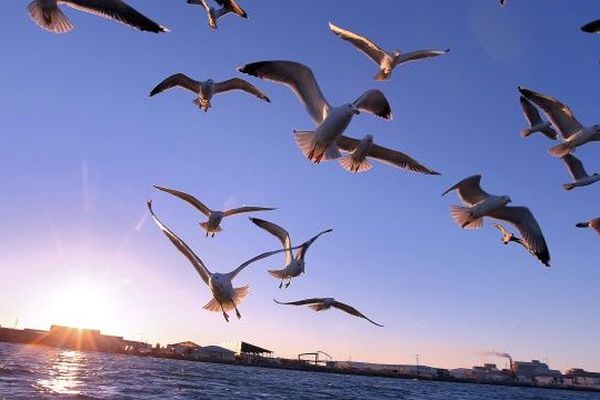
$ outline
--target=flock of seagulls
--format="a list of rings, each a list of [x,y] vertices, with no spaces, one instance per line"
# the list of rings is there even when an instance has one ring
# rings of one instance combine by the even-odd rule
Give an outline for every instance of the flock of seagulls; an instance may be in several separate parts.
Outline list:
[[[368,90],[354,101],[333,106],[325,98],[311,68],[298,62],[285,60],[270,60],[249,63],[238,68],[239,73],[288,86],[305,108],[316,126],[311,130],[293,130],[296,144],[306,159],[316,164],[336,159],[342,168],[352,173],[361,173],[371,169],[373,160],[398,168],[426,175],[441,175],[405,153],[376,144],[371,133],[359,139],[345,136],[345,132],[354,117],[364,112],[386,120],[392,120],[392,109],[384,93],[378,89]],[[309,248],[319,238],[333,229],[323,230],[298,246],[292,246],[290,235],[283,227],[267,220],[250,217],[252,223],[277,238],[283,248],[258,254],[227,273],[211,272],[191,248],[162,222],[153,211],[152,201],[148,201],[147,207],[155,223],[173,245],[187,258],[211,292],[213,298],[203,307],[209,311],[220,312],[229,323],[229,312],[233,311],[240,318],[239,306],[249,290],[248,286],[234,287],[232,282],[247,266],[282,252],[285,257],[283,268],[267,270],[269,274],[278,280],[280,289],[289,287],[292,280],[305,273],[305,259]],[[461,229],[480,229],[487,217],[512,225],[520,232],[520,238],[497,222],[493,225],[501,234],[502,244],[517,243],[546,266],[550,266],[550,252],[540,226],[529,207],[508,205],[512,202],[510,196],[488,194],[480,185],[482,175],[473,175],[462,180],[445,191],[442,196],[455,190],[463,205],[451,205],[451,217]],[[572,177],[572,182],[563,185],[565,190],[591,185],[600,180],[600,173],[588,174],[581,160],[573,155],[577,148],[600,139],[600,125],[581,125],[569,107],[555,98],[520,86],[520,104],[528,124],[520,133],[523,138],[538,132],[550,140],[561,140],[548,151],[563,161]],[[41,28],[54,33],[69,33],[74,26],[58,6],[63,4],[75,9],[113,20],[143,31],[158,33],[170,30],[145,16],[121,0],[34,0],[27,7],[30,18]],[[186,89],[195,95],[193,102],[201,110],[207,112],[215,95],[233,91],[242,91],[266,102],[272,101],[266,94],[248,81],[236,77],[220,82],[209,79],[199,81],[177,72],[163,80],[151,90],[150,97],[175,87]],[[379,70],[374,79],[380,81],[391,80],[393,69],[402,64],[448,54],[449,50],[386,51],[367,37],[339,27],[330,22],[328,27],[338,37],[350,43],[377,64]],[[207,221],[199,223],[207,238],[221,231],[223,218],[243,214],[276,210],[272,207],[246,206],[222,211],[212,210],[194,196],[185,192],[160,186],[154,188],[185,201],[207,217]],[[209,28],[217,29],[219,20],[230,13],[248,19],[247,12],[234,0],[214,0],[216,7],[211,6],[211,0],[186,0],[189,4],[202,6],[207,13]],[[288,302],[275,301],[279,305],[307,306],[317,312],[334,308],[382,327],[355,308],[329,296]],[[575,224],[580,228],[591,228],[600,234],[600,218]],[[600,33],[600,19],[580,27],[583,32]],[[502,7],[507,0],[499,0]]]

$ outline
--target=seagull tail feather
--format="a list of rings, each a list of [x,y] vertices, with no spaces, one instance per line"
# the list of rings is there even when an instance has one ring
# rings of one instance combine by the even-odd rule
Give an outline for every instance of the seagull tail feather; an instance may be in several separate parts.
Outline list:
[[[374,77],[375,80],[380,81],[389,80],[391,77],[391,72],[385,72],[385,70],[380,70]]]
[[[581,228],[586,228],[590,226],[589,222],[580,222],[582,223],[578,223],[577,222],[576,227]]]
[[[532,134],[532,132],[530,128],[525,128],[521,130],[520,134],[523,138],[527,137]]]
[[[576,187],[573,183],[566,183],[568,184],[563,184],[563,189],[568,191],[571,190]]]
[[[571,153],[574,149],[574,148],[571,143],[567,142],[566,142],[559,144],[550,148],[549,151],[550,154],[556,157],[562,157],[566,155]]]
[[[207,222],[203,222],[199,224],[202,228],[208,232],[209,231],[208,220]],[[212,232],[221,232],[222,230],[222,229],[219,225],[217,228],[211,231]]]
[[[483,223],[483,218],[472,219],[471,208],[453,205],[451,207],[451,214],[454,221],[458,225],[462,228],[469,229],[477,229],[481,227]]]
[[[370,170],[372,166],[366,157],[363,161],[357,163],[349,154],[348,156],[342,157],[339,161],[340,165],[345,169],[350,172],[355,173],[359,173],[364,172]]]
[[[314,158],[314,154],[313,150],[314,150],[316,143],[316,139],[314,131],[295,131],[295,140],[297,145],[300,149],[306,158],[312,161],[312,158]]]
[[[283,269],[279,270],[268,270],[269,275],[270,274],[274,277],[280,280],[284,279],[288,276],[287,275]]]
[[[45,13],[38,0],[33,0],[28,6],[28,13],[33,22],[34,22],[42,29],[55,33],[66,33],[73,30],[73,25],[63,12],[56,6],[50,9],[49,13]]]
[[[313,310],[318,312],[323,310],[327,309],[327,306],[323,304],[319,303],[314,304],[308,305],[309,308],[313,309]]]

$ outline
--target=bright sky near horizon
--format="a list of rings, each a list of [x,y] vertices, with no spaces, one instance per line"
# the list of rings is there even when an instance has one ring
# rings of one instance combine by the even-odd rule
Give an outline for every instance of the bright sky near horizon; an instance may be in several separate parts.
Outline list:
[[[502,9],[496,0],[386,1],[373,8],[363,1],[292,2],[242,1],[251,19],[224,17],[217,32],[209,31],[204,10],[181,1],[131,0],[132,5],[173,31],[165,35],[144,33],[64,7],[77,29],[66,35],[47,34],[29,21],[23,1],[2,1],[0,120],[0,180],[2,187],[0,214],[0,325],[11,327],[18,316],[21,327],[46,329],[52,324],[84,323],[110,334],[164,343],[190,339],[208,345],[242,338],[291,358],[303,351],[324,350],[336,358],[380,362],[413,363],[417,352],[423,364],[450,367],[505,361],[482,355],[489,350],[507,351],[517,360],[547,359],[552,367],[600,370],[600,319],[597,312],[600,278],[598,237],[592,231],[574,229],[574,223],[600,216],[600,184],[567,192],[560,187],[570,179],[562,163],[546,154],[551,143],[538,135],[525,140],[518,133],[525,126],[516,88],[519,84],[554,96],[570,105],[581,123],[598,123],[600,37],[579,32],[580,26],[600,16],[596,1],[548,0],[511,1]],[[376,163],[370,172],[352,176],[335,162],[311,165],[294,144],[292,129],[313,129],[312,120],[289,89],[243,75],[269,95],[271,105],[239,92],[216,97],[208,114],[195,109],[191,93],[175,90],[148,99],[150,89],[171,73],[183,72],[199,80],[241,76],[234,68],[251,61],[291,59],[310,65],[331,104],[349,103],[369,88],[383,89],[392,106],[395,120],[388,122],[363,114],[355,118],[346,133],[357,138],[372,133],[378,143],[403,151],[442,173],[440,177],[413,174]],[[251,285],[251,292],[240,308],[243,318],[226,323],[221,315],[201,309],[211,295],[193,269],[150,220],[144,201],[153,199],[156,213],[195,250],[212,271],[228,271],[261,251],[275,249],[280,243],[240,215],[223,221],[224,232],[207,240],[197,224],[205,218],[185,203],[152,188],[153,183],[188,191],[214,208],[248,204],[279,207],[277,211],[254,214],[285,226],[296,244],[329,227],[335,231],[319,239],[308,252],[306,273],[282,291],[265,270],[283,265],[282,255],[249,267],[235,281],[236,286]],[[502,246],[498,232],[488,225],[477,231],[460,230],[451,220],[448,207],[459,202],[454,194],[441,198],[440,193],[461,179],[476,173],[483,174],[482,185],[489,193],[510,195],[514,205],[528,205],[542,225],[552,256],[552,268],[546,269],[519,246]],[[327,21],[370,37],[386,49],[451,48],[449,55],[396,68],[391,82],[375,82],[376,65],[328,30]],[[316,296],[332,296],[349,303],[386,327],[382,329],[334,310],[319,314],[308,309],[278,306],[272,299],[287,301]],[[577,151],[589,172],[600,171],[600,145],[591,143]]]

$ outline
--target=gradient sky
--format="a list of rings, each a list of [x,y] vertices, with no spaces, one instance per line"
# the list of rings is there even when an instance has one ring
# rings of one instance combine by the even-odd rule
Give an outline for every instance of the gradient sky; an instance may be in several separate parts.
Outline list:
[[[488,350],[508,351],[517,359],[539,358],[560,369],[576,366],[600,371],[599,238],[591,231],[574,229],[574,223],[600,215],[600,184],[566,193],[560,186],[570,179],[562,163],[546,154],[551,143],[538,135],[523,141],[518,133],[526,124],[519,107],[517,85],[523,85],[555,96],[570,105],[582,123],[598,123],[600,37],[579,32],[580,25],[600,17],[596,1],[511,0],[501,9],[496,0],[416,1],[383,1],[376,8],[357,0],[276,2],[244,1],[250,20],[227,16],[216,33],[208,29],[204,10],[181,1],[137,0],[132,4],[173,31],[159,36],[141,32],[66,8],[77,29],[63,36],[46,33],[29,21],[23,1],[4,1],[0,39],[2,88],[0,95],[0,202],[0,324],[46,329],[53,323],[68,323],[56,300],[83,286],[103,302],[88,323],[108,333],[165,344],[190,339],[203,345],[243,339],[274,350],[277,355],[295,357],[298,352],[323,350],[342,360],[413,363],[417,352],[423,364],[451,367],[505,361],[482,355]],[[352,101],[370,87],[384,90],[395,112],[392,123],[362,113],[346,131],[355,138],[374,133],[377,142],[406,152],[444,174],[440,177],[422,176],[378,164],[366,174],[350,175],[335,162],[313,165],[303,158],[293,139],[292,129],[313,129],[312,120],[286,87],[245,76],[272,97],[271,105],[239,92],[217,97],[207,115],[194,108],[192,94],[173,90],[149,100],[148,91],[167,75],[181,71],[197,79],[223,80],[239,75],[234,68],[247,62],[285,58],[309,64],[332,105]],[[240,308],[244,318],[227,324],[221,315],[203,310],[211,295],[192,268],[148,218],[145,200],[154,199],[156,213],[191,245],[212,271],[228,271],[259,252],[276,248],[278,241],[240,216],[224,221],[224,232],[210,241],[196,224],[204,219],[185,203],[152,189],[153,183],[189,191],[214,208],[251,204],[280,207],[277,211],[255,215],[286,226],[297,243],[324,229],[335,229],[318,240],[307,255],[307,272],[284,291],[265,271],[284,263],[280,255],[248,268],[234,281],[239,286],[249,283],[252,291]],[[553,267],[547,270],[519,246],[502,246],[498,232],[489,225],[478,231],[461,231],[450,219],[449,206],[458,202],[454,193],[441,199],[440,194],[460,179],[476,173],[483,173],[483,187],[491,193],[511,195],[514,205],[528,205],[541,224],[550,247]],[[327,21],[369,36],[386,49],[452,48],[447,56],[397,68],[391,82],[373,82],[377,68],[371,61],[329,32]],[[381,329],[333,310],[319,315],[308,309],[278,307],[271,299],[289,300],[328,295],[352,304],[387,327]],[[600,171],[600,145],[590,144],[576,151],[590,172]]]

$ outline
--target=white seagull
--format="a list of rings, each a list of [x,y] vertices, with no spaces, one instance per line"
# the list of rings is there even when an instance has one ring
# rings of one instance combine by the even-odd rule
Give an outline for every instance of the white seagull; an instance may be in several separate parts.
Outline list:
[[[336,141],[338,148],[350,153],[339,160],[340,165],[349,172],[357,173],[366,171],[372,169],[368,157],[389,165],[414,172],[432,175],[439,175],[441,174],[421,164],[406,154],[401,152],[374,144],[373,136],[369,134],[365,136],[362,140],[359,140],[342,135]]]
[[[247,13],[237,4],[236,0],[214,0],[222,7],[218,9],[213,8],[208,4],[208,0],[188,0],[187,2],[190,4],[202,5],[207,12],[208,18],[209,27],[213,29],[217,29],[218,27],[217,23],[218,19],[230,13],[234,13],[243,18],[246,19],[248,18]]]
[[[260,211],[264,211],[275,210],[276,208],[249,206],[245,206],[233,209],[222,211],[218,211],[212,210],[207,207],[199,200],[190,194],[176,190],[154,185],[155,188],[173,195],[189,203],[203,214],[208,217],[208,221],[200,223],[200,225],[206,232],[206,238],[212,233],[211,237],[214,237],[217,232],[223,231],[220,225],[223,218],[239,214]]]
[[[553,156],[560,157],[575,151],[575,148],[591,141],[600,141],[600,125],[596,124],[591,126],[585,127],[576,119],[569,107],[556,99],[550,96],[535,92],[519,85],[518,89],[522,95],[542,109],[552,123],[557,127],[564,139],[562,143],[550,148],[549,151]]]
[[[385,119],[391,119],[392,117],[390,105],[382,92],[378,90],[369,90],[352,103],[348,103],[337,107],[332,107],[324,97],[310,68],[300,63],[289,61],[263,61],[248,64],[238,68],[239,71],[247,74],[287,85],[294,92],[305,107],[317,126],[316,131],[295,131],[297,145],[309,160],[318,163],[324,160],[338,159],[341,155],[335,142],[343,133],[351,121],[353,116],[363,111],[370,113]]]
[[[577,222],[576,227],[583,228],[590,228],[594,230],[599,234],[600,234],[600,217],[596,218],[589,221],[578,223]]]
[[[317,312],[330,309],[331,308],[335,308],[345,312],[351,315],[366,319],[366,320],[379,327],[383,327],[383,325],[377,323],[367,317],[359,311],[353,307],[344,303],[337,301],[333,298],[311,298],[309,299],[290,302],[281,302],[274,300],[277,304],[286,305],[290,305],[299,306],[306,305]]]
[[[528,99],[523,96],[520,96],[520,104],[525,117],[529,124],[529,128],[525,128],[521,130],[521,137],[527,137],[536,132],[540,132],[549,139],[556,140],[558,136],[550,121],[543,121],[539,112],[535,105],[531,103]]]
[[[74,27],[68,18],[57,5],[63,4],[78,10],[116,21],[140,30],[157,33],[162,32],[168,32],[169,30],[146,17],[124,2],[120,0],[34,0],[28,6],[28,12],[31,19],[34,22],[41,28],[50,32],[57,33],[63,33],[70,32]]]
[[[344,29],[340,28],[329,22],[329,27],[338,37],[351,43],[359,50],[376,63],[380,68],[379,74],[375,75],[374,79],[379,80],[390,80],[393,69],[398,65],[427,58],[436,57],[447,53],[451,50],[447,49],[442,51],[424,49],[406,53],[402,53],[398,50],[391,52],[386,51],[381,48],[371,40],[365,37]]]
[[[285,251],[285,250],[277,250],[263,253],[243,263],[239,267],[228,273],[211,273],[199,257],[190,249],[188,245],[160,221],[154,213],[152,209],[152,202],[148,200],[147,204],[154,221],[172,243],[190,262],[194,267],[204,282],[211,290],[213,297],[203,308],[207,310],[217,312],[221,311],[226,321],[229,322],[229,318],[227,311],[235,310],[236,316],[241,319],[241,314],[237,308],[249,291],[249,286],[240,287],[234,288],[231,281],[246,267],[250,264],[275,254]]]
[[[332,232],[332,228],[321,232],[299,246],[300,247],[295,256],[293,254],[291,248],[291,240],[288,233],[285,229],[278,225],[268,221],[256,218],[249,218],[253,223],[275,236],[280,240],[285,250],[285,266],[283,269],[267,271],[277,279],[281,280],[279,287],[281,289],[286,279],[285,288],[290,285],[292,278],[296,277],[305,272],[305,259],[306,253],[311,245],[317,238],[326,233]]]
[[[600,19],[598,19],[584,25],[581,28],[582,31],[588,33],[600,33]]]
[[[210,78],[205,81],[197,81],[181,73],[177,73],[168,77],[158,84],[150,93],[150,97],[174,87],[180,87],[188,90],[197,95],[197,99],[192,101],[202,110],[207,112],[211,105],[211,100],[214,95],[236,90],[241,90],[267,102],[271,101],[266,95],[253,85],[243,79],[235,78],[220,82],[216,82]]]
[[[507,230],[502,225],[498,224],[494,224],[494,227],[498,229],[502,234],[502,238],[501,239],[504,244],[507,245],[511,242],[514,242],[519,244],[528,249],[527,245],[523,240]]]
[[[455,189],[459,197],[466,207],[451,205],[451,212],[452,218],[461,228],[476,229],[482,226],[484,217],[489,217],[511,223],[519,230],[527,247],[544,265],[549,266],[550,256],[546,242],[541,229],[535,218],[529,209],[525,207],[512,207],[507,204],[511,202],[510,197],[505,195],[501,196],[492,195],[484,191],[480,185],[481,175],[474,175],[463,180],[453,186],[443,193],[442,196]]]
[[[563,188],[566,190],[571,190],[577,187],[581,187],[585,186],[590,185],[600,180],[600,174],[596,173],[590,175],[586,172],[582,162],[576,157],[571,154],[567,154],[561,158],[565,164],[568,170],[574,181],[571,183],[563,184]]]

